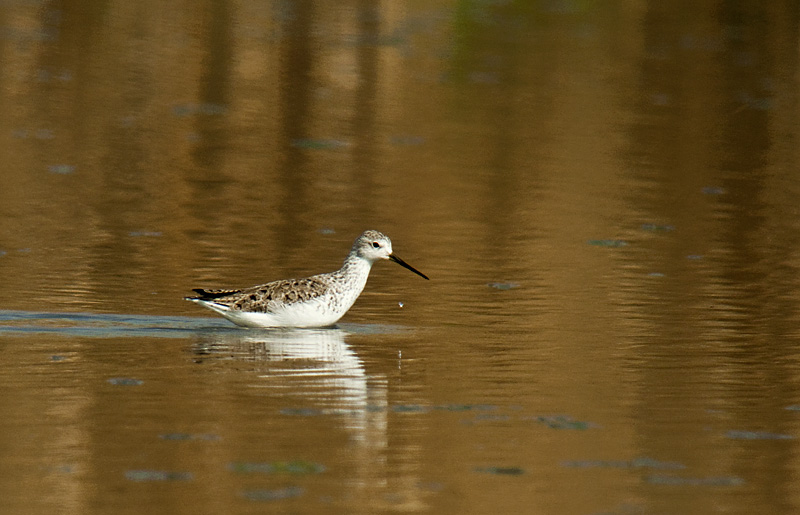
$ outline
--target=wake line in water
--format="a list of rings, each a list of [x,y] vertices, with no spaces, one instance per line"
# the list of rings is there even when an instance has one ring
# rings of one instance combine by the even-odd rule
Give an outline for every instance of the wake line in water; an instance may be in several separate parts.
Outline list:
[[[219,319],[204,317],[173,317],[123,314],[71,313],[38,312],[6,310],[0,310],[0,333],[50,333],[88,337],[128,337],[133,336],[175,338],[183,338],[195,333],[205,331],[235,331],[238,329]]]

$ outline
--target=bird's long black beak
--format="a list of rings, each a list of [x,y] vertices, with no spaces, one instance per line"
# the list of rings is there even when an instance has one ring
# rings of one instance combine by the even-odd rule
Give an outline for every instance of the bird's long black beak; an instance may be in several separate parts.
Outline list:
[[[394,254],[390,254],[388,259],[413,272],[427,280],[430,280],[426,275],[417,270],[395,255]]]

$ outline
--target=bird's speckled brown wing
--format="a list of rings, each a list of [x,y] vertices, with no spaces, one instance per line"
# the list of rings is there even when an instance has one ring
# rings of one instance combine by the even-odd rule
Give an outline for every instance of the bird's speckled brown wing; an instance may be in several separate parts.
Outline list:
[[[296,303],[309,301],[326,293],[329,288],[329,284],[317,277],[308,277],[310,278],[281,280],[239,290],[217,290],[193,289],[198,295],[197,299],[212,301],[219,304],[225,305],[232,309],[251,312],[273,312],[281,307]]]

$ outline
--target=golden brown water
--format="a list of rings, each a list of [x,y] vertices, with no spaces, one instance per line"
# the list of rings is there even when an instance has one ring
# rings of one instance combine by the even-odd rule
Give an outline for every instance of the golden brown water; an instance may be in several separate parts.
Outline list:
[[[0,414],[0,512],[4,513],[536,513],[557,514],[800,513],[800,341],[799,9],[795,3],[545,2],[92,2],[72,3],[9,0],[0,5]],[[241,330],[181,299],[193,287],[235,287],[335,270],[361,230],[384,230],[399,255],[432,278],[429,283],[394,265],[377,264],[363,296],[335,330],[274,332]]]

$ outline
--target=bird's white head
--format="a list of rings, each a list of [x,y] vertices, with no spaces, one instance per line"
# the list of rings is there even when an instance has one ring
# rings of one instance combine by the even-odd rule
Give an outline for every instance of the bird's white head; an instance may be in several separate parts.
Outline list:
[[[372,263],[380,259],[389,259],[392,253],[392,245],[391,241],[387,236],[376,230],[367,230],[358,237],[354,243],[353,249],[359,257]]]
[[[351,253],[367,261],[371,264],[380,259],[386,259],[394,262],[422,277],[428,279],[426,275],[420,272],[393,254],[391,241],[387,236],[380,232],[375,230],[368,230],[363,233],[355,240]]]

